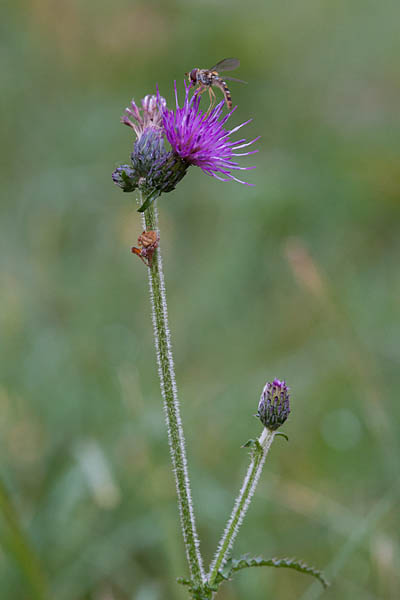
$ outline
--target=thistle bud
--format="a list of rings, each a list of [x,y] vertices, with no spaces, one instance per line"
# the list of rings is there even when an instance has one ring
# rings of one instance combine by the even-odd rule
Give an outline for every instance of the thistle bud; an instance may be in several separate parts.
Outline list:
[[[185,176],[189,165],[178,156],[165,148],[162,129],[157,125],[138,130],[142,126],[140,113],[134,125],[135,132],[140,134],[135,141],[131,155],[131,165],[121,165],[112,174],[113,181],[125,192],[132,192],[138,188],[149,201],[144,203],[140,210],[144,210],[155,198],[163,192],[169,192],[173,190],[178,182]],[[155,97],[146,97],[143,101],[143,115],[149,120],[151,116],[156,122],[156,117],[152,106]],[[130,111],[132,118],[135,113],[132,107]],[[133,121],[129,119],[129,123],[133,128]]]
[[[122,165],[117,167],[112,174],[112,178],[115,184],[119,186],[124,192],[132,192],[136,189],[138,184],[139,176],[129,165]]]
[[[285,382],[278,379],[274,379],[273,383],[267,382],[264,388],[259,402],[257,416],[266,428],[272,431],[277,430],[287,419],[290,412],[289,397],[289,388],[287,387]]]

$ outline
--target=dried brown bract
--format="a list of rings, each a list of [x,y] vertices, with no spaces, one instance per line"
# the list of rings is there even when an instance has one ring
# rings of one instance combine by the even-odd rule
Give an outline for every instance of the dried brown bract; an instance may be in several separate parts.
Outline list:
[[[143,261],[146,266],[151,267],[154,253],[157,248],[159,244],[159,236],[158,232],[154,230],[145,231],[139,236],[137,241],[139,248],[135,247],[131,248],[132,253],[136,254]]]

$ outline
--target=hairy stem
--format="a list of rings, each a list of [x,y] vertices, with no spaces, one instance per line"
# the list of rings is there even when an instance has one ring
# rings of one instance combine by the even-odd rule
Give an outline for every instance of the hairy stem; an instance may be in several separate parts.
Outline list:
[[[210,586],[214,586],[219,570],[227,560],[229,550],[231,549],[255,491],[267,454],[270,448],[276,432],[264,429],[258,440],[258,445],[253,449],[251,461],[238,496],[236,499],[233,510],[224,532],[218,546],[218,550],[210,568],[209,582]]]
[[[192,578],[195,584],[200,584],[206,581],[199,546],[199,541],[196,528],[191,495],[186,456],[185,443],[180,414],[170,337],[162,261],[160,247],[155,252],[151,266],[148,270],[155,342],[162,397],[163,397],[170,449],[176,483],[181,523],[187,558]],[[143,214],[143,223],[146,231],[153,230],[158,230],[158,219],[156,201]]]

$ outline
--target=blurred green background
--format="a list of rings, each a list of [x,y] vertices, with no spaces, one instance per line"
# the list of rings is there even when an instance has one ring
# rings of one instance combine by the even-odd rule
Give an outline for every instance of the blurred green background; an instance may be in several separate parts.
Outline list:
[[[146,269],[129,251],[142,229],[133,194],[124,194],[110,181],[113,168],[128,160],[133,136],[118,120],[132,97],[137,101],[156,88],[171,102],[174,78],[182,88],[184,72],[194,67],[209,67],[227,55],[241,58],[241,68],[232,74],[250,83],[230,85],[237,110],[230,120],[232,127],[252,117],[244,131],[248,140],[260,134],[259,153],[241,161],[258,169],[244,173],[254,188],[212,180],[194,166],[176,190],[159,201],[170,320],[195,507],[204,555],[210,561],[249,460],[241,444],[260,433],[260,423],[253,418],[265,380],[284,377],[292,389],[292,414],[284,429],[291,441],[276,440],[234,552],[298,557],[325,570],[334,582],[326,594],[306,576],[290,571],[263,569],[243,571],[221,589],[221,600],[301,599],[382,600],[399,598],[400,543],[398,538],[399,408],[399,261],[400,239],[399,2],[359,0],[281,2],[196,1],[98,2],[38,0],[15,2],[2,2],[0,96],[2,127],[0,428],[1,474],[0,501],[0,597],[9,600],[44,598],[38,590],[47,585],[49,600],[166,600],[187,598],[174,579],[187,574],[155,364]],[[29,537],[31,550],[20,545],[21,530]]]

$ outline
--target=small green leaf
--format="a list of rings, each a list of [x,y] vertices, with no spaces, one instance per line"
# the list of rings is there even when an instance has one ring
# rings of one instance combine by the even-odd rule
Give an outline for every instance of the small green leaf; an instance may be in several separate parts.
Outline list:
[[[252,452],[250,453],[255,453],[262,452],[263,450],[261,445],[258,440],[259,439],[249,439],[245,444],[240,447],[245,448],[251,448]]]
[[[254,447],[256,445],[256,441],[258,440],[253,439],[249,439],[246,443],[241,446],[243,448]]]
[[[229,579],[230,576],[232,571],[232,558],[229,558],[220,570],[219,572],[223,578],[224,579]]]
[[[189,592],[191,596],[192,600],[210,600],[212,597],[212,592],[217,591],[217,587],[211,587],[206,583],[201,584],[196,586],[191,580],[181,577],[177,577],[177,582],[181,584],[189,587]]]
[[[281,432],[277,432],[276,431],[275,436],[280,436],[284,437],[288,442],[289,440],[289,439],[287,435],[285,433]]]
[[[161,192],[158,191],[151,193],[146,199],[142,205],[138,208],[137,212],[143,212],[159,197],[160,193]]]
[[[261,557],[250,557],[246,554],[237,559],[231,559],[225,563],[224,567],[219,570],[216,582],[220,583],[224,580],[229,579],[233,574],[235,572],[245,568],[266,566],[278,568],[288,568],[296,570],[299,572],[313,576],[320,581],[324,588],[328,587],[329,584],[323,575],[322,572],[313,567],[293,558],[284,558],[280,559],[276,558],[268,559],[264,559]]]

